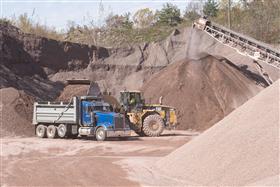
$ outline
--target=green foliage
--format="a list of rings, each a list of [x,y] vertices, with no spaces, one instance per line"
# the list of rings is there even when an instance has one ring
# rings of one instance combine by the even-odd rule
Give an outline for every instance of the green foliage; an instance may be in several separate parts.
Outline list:
[[[278,0],[263,1],[259,0],[256,0],[251,3],[249,3],[244,16],[243,19],[245,22],[244,26],[243,26],[247,33],[256,38],[259,39],[266,41],[270,43],[275,43],[276,42],[280,43],[280,34],[279,36],[280,30],[280,1]]]
[[[12,24],[19,28],[24,32],[26,33],[30,33],[39,36],[49,38],[57,40],[63,40],[64,38],[64,34],[60,33],[55,30],[55,28],[51,28],[34,21],[31,18],[30,19],[26,13],[21,15],[17,18],[15,18],[9,22],[13,23]]]
[[[69,21],[67,25],[68,25],[68,27],[65,35],[66,35],[65,39],[68,41],[74,42],[77,43],[85,43],[91,45],[96,44],[97,35],[98,31],[96,28],[85,25],[82,26],[78,25],[71,21]]]
[[[111,14],[106,18],[105,23],[106,21],[106,26],[108,29],[119,28],[132,28],[133,23],[130,20],[130,13],[126,13],[125,15],[113,15]]]
[[[177,6],[173,5],[170,3],[166,3],[161,10],[156,12],[156,17],[158,25],[159,24],[173,26],[175,26],[182,22],[180,11]]]
[[[245,0],[241,0],[234,3],[231,8],[232,25],[232,29],[238,32],[243,33],[259,40],[269,43],[280,43],[280,26],[279,28],[280,22],[280,0],[261,1],[263,0],[255,0],[251,2]],[[223,0],[222,6],[219,8],[218,16],[212,20],[222,25],[227,25],[227,14],[228,8],[225,0]]]
[[[147,8],[138,10],[131,19],[130,13],[122,15],[116,15],[112,14],[108,16],[103,26],[93,24],[97,20],[89,20],[89,24],[79,25],[70,21],[65,31],[58,31],[54,28],[48,27],[35,21],[26,14],[21,15],[17,18],[10,20],[0,18],[0,22],[9,22],[18,27],[24,32],[58,40],[108,47],[115,46],[129,45],[138,43],[159,41],[165,39],[175,28],[184,28],[191,25],[194,20],[200,17],[198,12],[203,8],[204,14],[210,16],[210,20],[227,26],[227,22],[228,0],[221,0],[217,1],[209,0],[205,3],[201,2],[190,3],[186,9],[184,15],[184,19],[181,18],[180,11],[177,7],[169,3],[165,4],[161,10],[158,10],[155,15],[153,11]],[[270,43],[280,43],[280,0],[274,0],[267,1],[259,0],[250,1],[244,0],[235,0],[231,7],[232,29],[236,31],[253,37],[260,40]]]
[[[184,19],[185,18],[191,21],[192,21],[192,22],[200,17],[202,17],[196,12],[198,11],[192,10],[188,10],[190,11],[186,11],[184,15]]]
[[[218,9],[219,5],[215,0],[208,0],[203,7],[203,13],[207,16],[212,17],[216,17],[218,13]]]

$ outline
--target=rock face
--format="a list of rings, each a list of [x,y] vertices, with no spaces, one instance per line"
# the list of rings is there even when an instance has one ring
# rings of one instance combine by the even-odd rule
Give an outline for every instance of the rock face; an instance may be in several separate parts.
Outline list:
[[[279,96],[280,82],[277,81],[244,104],[198,137],[179,148],[158,162],[156,166],[159,170],[166,174],[171,178],[185,180],[189,185],[216,186],[243,186],[252,185],[263,186],[267,185],[272,186],[279,186],[279,115],[280,109]]]
[[[142,88],[144,92],[146,100],[156,103],[159,97],[163,95],[163,103],[173,106],[176,106],[180,124],[177,128],[182,129],[187,129],[204,130],[210,127],[246,101],[260,91],[263,87],[255,85],[255,82],[249,79],[234,67],[227,63],[227,60],[219,60],[211,56],[208,56],[199,60],[185,60],[174,63],[168,67],[152,76],[145,84]]]

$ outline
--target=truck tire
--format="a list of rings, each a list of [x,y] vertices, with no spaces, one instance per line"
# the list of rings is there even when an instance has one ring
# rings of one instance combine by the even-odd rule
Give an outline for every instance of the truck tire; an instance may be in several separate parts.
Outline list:
[[[106,136],[106,132],[104,128],[103,127],[99,127],[96,131],[95,134],[96,140],[99,141],[104,141],[105,140],[107,135]]]
[[[154,137],[156,136],[160,136],[164,129],[164,123],[160,115],[156,114],[152,114],[154,115],[150,115],[145,118],[143,124],[143,131],[146,136]]]
[[[45,138],[46,136],[47,127],[45,125],[39,124],[41,125],[37,125],[36,128],[35,133],[36,131],[36,136],[40,138]]]
[[[64,124],[60,124],[57,128],[57,133],[60,138],[65,138],[67,134],[67,126]]]
[[[47,136],[48,138],[52,138],[52,139],[57,137],[57,128],[53,125],[49,125],[47,128]]]

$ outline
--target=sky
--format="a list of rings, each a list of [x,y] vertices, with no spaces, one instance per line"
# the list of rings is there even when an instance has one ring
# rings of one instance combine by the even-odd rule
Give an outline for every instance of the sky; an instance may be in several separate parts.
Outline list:
[[[138,9],[145,8],[149,8],[153,10],[161,9],[164,3],[169,2],[177,6],[183,12],[189,2],[197,2],[202,0],[133,0],[67,0],[0,0],[1,10],[1,17],[8,18],[17,17],[22,14],[27,13],[34,21],[38,21],[51,27],[54,27],[59,30],[67,28],[67,24],[69,21],[73,21],[78,24],[88,24],[92,19],[95,25],[100,25],[104,23],[104,19],[111,13],[118,14],[124,14],[127,12],[135,13]],[[102,7],[104,11],[100,11],[100,7]]]

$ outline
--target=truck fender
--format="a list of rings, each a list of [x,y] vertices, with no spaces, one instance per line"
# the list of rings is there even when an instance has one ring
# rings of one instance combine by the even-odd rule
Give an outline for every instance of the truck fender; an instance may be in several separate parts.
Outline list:
[[[101,124],[103,125],[99,125],[95,127],[94,132],[94,136],[96,133],[97,129],[103,127],[106,132],[108,130],[106,126],[107,125]]]

